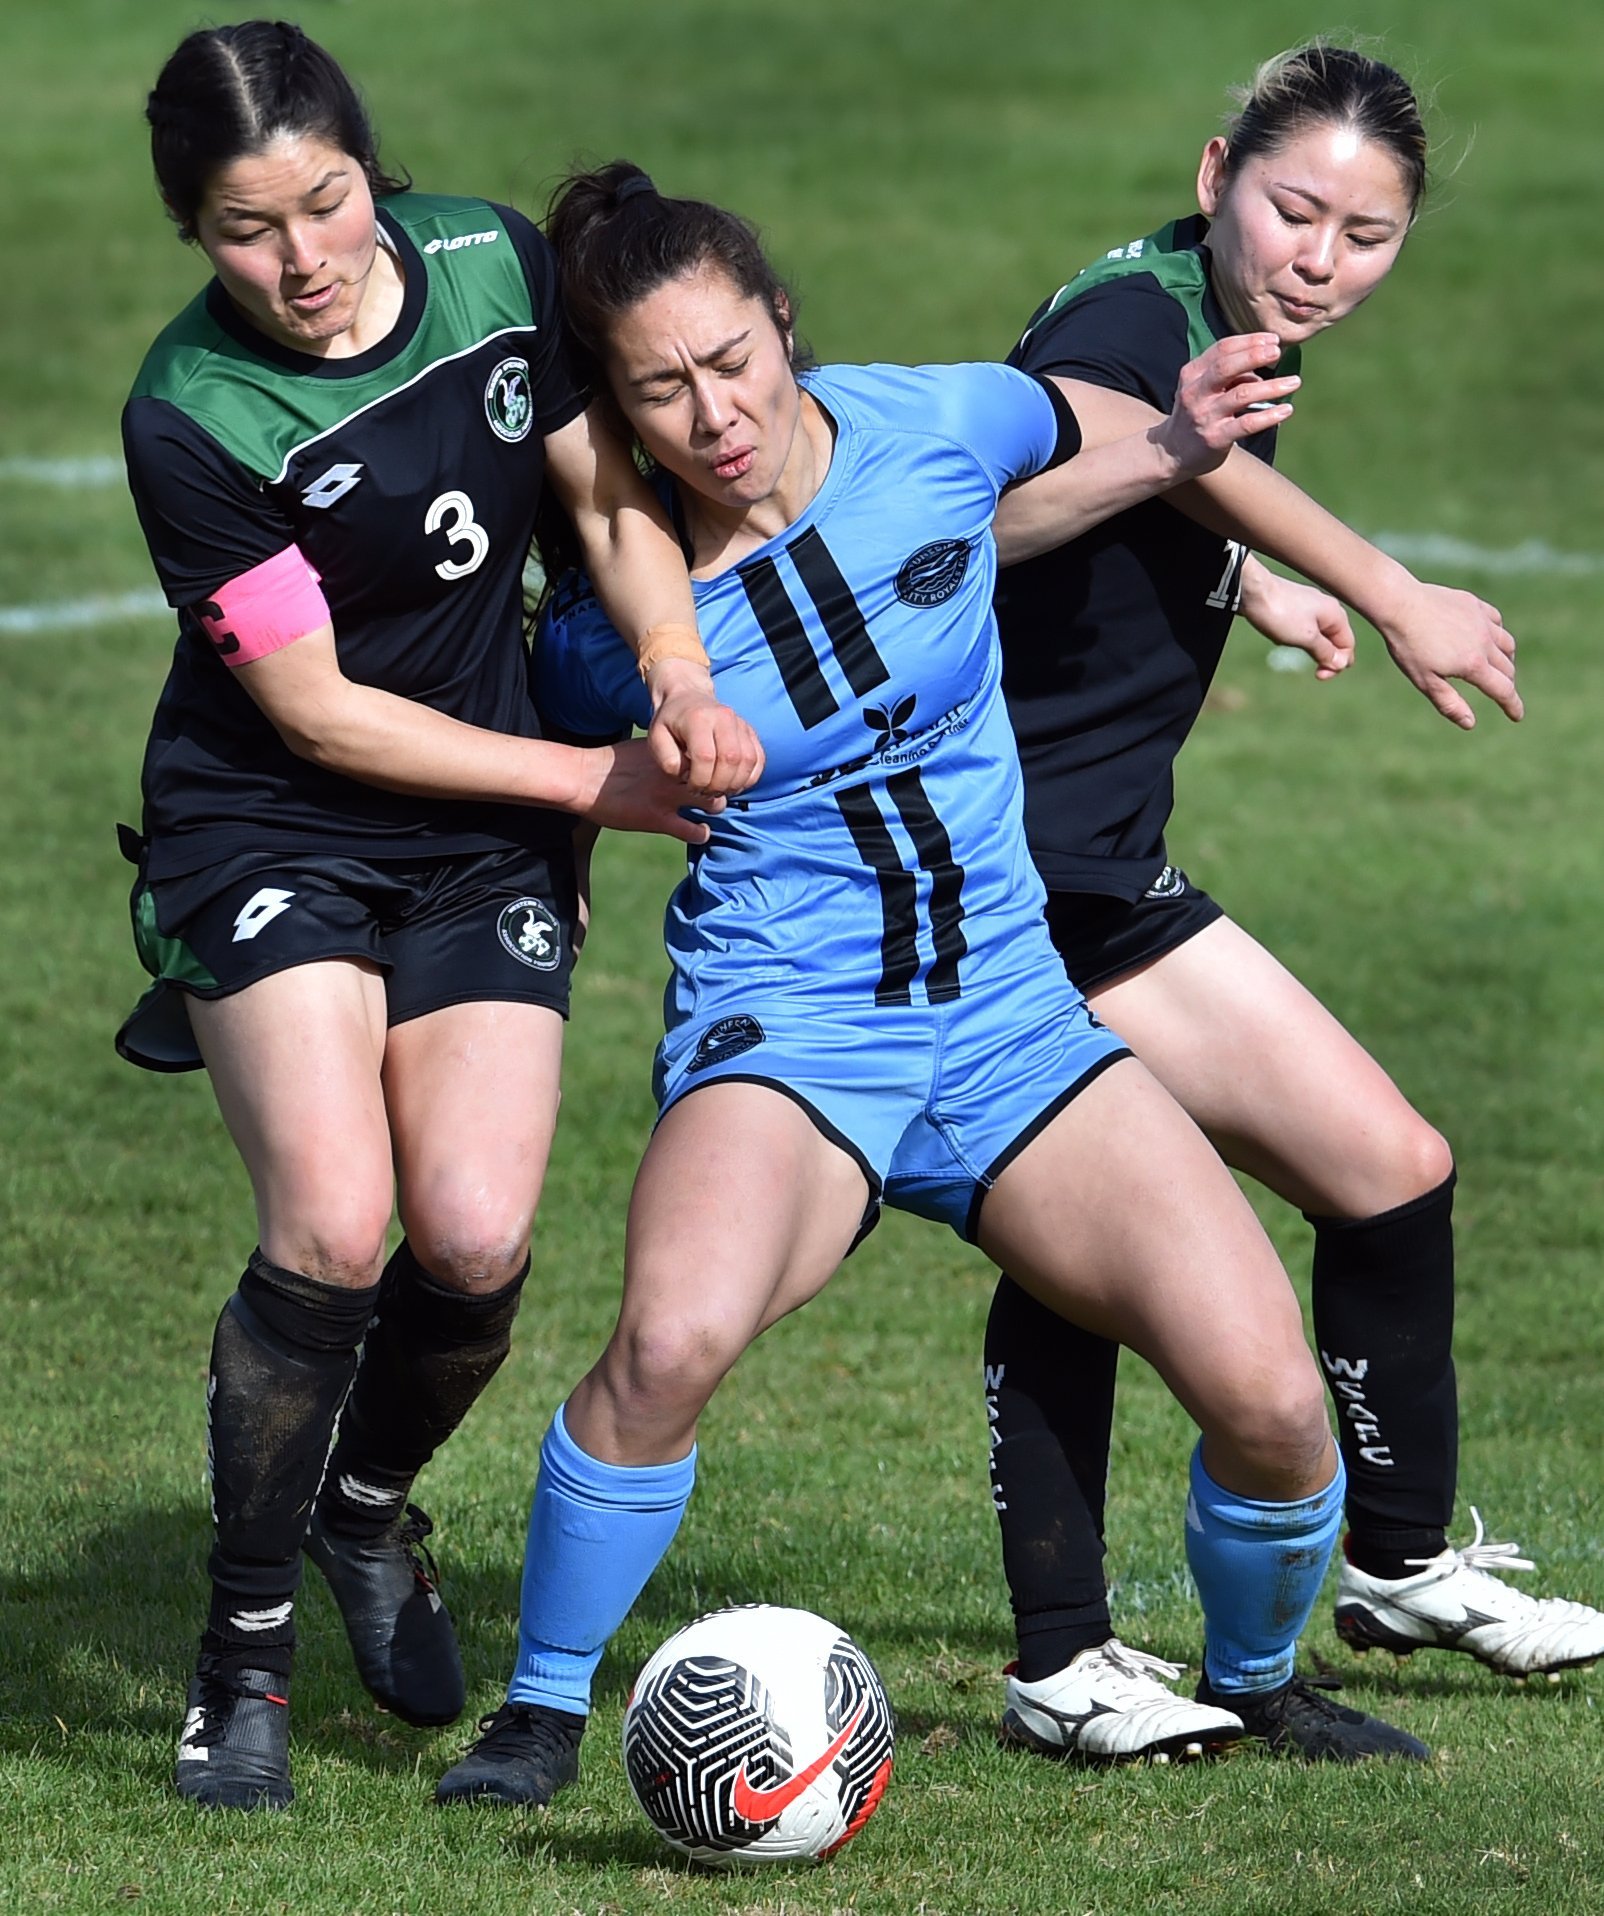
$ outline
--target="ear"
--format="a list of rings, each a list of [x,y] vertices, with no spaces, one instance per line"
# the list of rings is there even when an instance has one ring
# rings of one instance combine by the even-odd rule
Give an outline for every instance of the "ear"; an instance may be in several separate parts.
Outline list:
[[[1225,189],[1227,175],[1228,143],[1224,136],[1216,135],[1206,143],[1201,155],[1196,182],[1196,191],[1199,208],[1207,218],[1214,218]]]
[[[775,294],[773,313],[774,320],[786,350],[787,359],[791,357],[794,351],[794,330],[791,306],[784,292],[780,291]]]

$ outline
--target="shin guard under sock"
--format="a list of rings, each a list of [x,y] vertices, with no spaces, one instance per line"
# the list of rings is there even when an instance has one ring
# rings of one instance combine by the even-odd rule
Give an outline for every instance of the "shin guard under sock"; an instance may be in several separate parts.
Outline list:
[[[1105,1643],[1113,1634],[1103,1573],[1103,1518],[1118,1351],[1117,1344],[1068,1323],[1032,1297],[1005,1274],[998,1281],[987,1324],[984,1357],[993,1504],[1001,1527],[1004,1566],[1016,1623],[1019,1677],[1037,1682],[1063,1667],[1080,1651]]]
[[[529,1260],[508,1284],[490,1295],[472,1295],[441,1283],[421,1266],[404,1239],[385,1267],[378,1299],[319,1498],[319,1521],[343,1537],[375,1537],[398,1517],[417,1473],[458,1425],[505,1360]]]
[[[299,1580],[301,1546],[329,1448],[334,1423],[356,1364],[356,1350],[373,1308],[377,1285],[354,1291],[272,1265],[257,1250],[220,1315],[214,1336],[208,1392],[208,1448],[216,1540],[208,1564],[213,1590],[203,1652],[287,1675],[294,1638],[293,1603]]]
[[[545,1436],[530,1520],[522,1588],[517,1658],[508,1701],[540,1704],[570,1713],[589,1714],[591,1678],[606,1646],[672,1542],[694,1485],[696,1452],[667,1464],[639,1467],[611,1465],[590,1456],[569,1436],[561,1407]]]
[[[1224,1489],[1210,1477],[1202,1462],[1200,1441],[1192,1454],[1186,1518],[1186,1552],[1205,1616],[1205,1677],[1216,1694],[1276,1689],[1292,1678],[1296,1644],[1317,1598],[1343,1518],[1344,1472],[1340,1453],[1332,1482],[1312,1496],[1287,1503],[1261,1502]]]
[[[1394,1578],[1416,1574],[1408,1560],[1430,1557],[1445,1548],[1455,1498],[1458,1436],[1456,1383],[1452,1355],[1454,1306],[1453,1175],[1442,1185],[1414,1201],[1365,1221],[1314,1217],[1313,1316],[1320,1359],[1338,1414],[1339,1439],[1348,1473],[1348,1553],[1358,1566],[1374,1576]]]

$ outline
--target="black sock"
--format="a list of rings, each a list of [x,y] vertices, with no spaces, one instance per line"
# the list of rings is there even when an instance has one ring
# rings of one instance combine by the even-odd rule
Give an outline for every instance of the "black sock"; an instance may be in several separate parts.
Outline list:
[[[470,1295],[442,1284],[423,1268],[404,1240],[386,1266],[374,1319],[368,1331],[357,1376],[340,1421],[339,1432],[319,1500],[320,1521],[347,1537],[377,1536],[400,1515],[415,1476],[457,1426],[506,1357],[529,1260],[507,1286],[489,1295]]]
[[[208,1566],[213,1588],[202,1652],[242,1666],[266,1669],[288,1677],[294,1640],[293,1605],[299,1581],[301,1547],[339,1409],[355,1368],[357,1347],[372,1312],[378,1286],[357,1290],[329,1284],[272,1264],[256,1251],[219,1318],[214,1337],[208,1393],[208,1446],[216,1537]]]
[[[1441,1187],[1368,1221],[1309,1217],[1314,1227],[1313,1314],[1320,1359],[1334,1400],[1347,1475],[1348,1555],[1356,1566],[1377,1577],[1398,1578],[1416,1573],[1407,1560],[1428,1557],[1444,1549],[1454,1502],[1457,1472],[1457,1396],[1452,1354],[1454,1275],[1451,1174]]]
[[[1103,1521],[1118,1345],[1060,1319],[1004,1274],[999,1281],[988,1318],[984,1356],[993,1499],[1001,1524],[1004,1565],[1016,1622],[1020,1678],[1036,1682],[1060,1669],[1082,1650],[1104,1643],[1113,1635],[1103,1571]]]

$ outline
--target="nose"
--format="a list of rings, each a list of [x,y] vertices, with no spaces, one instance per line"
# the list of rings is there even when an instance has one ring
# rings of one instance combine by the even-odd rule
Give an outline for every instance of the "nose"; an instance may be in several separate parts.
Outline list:
[[[290,276],[303,279],[311,277],[325,262],[318,236],[313,228],[299,223],[293,223],[285,228],[281,252],[281,260],[284,269]]]
[[[1334,274],[1338,235],[1334,229],[1322,223],[1314,223],[1303,229],[1302,240],[1295,262],[1295,267],[1300,276],[1311,283],[1320,284],[1328,282]]]
[[[717,378],[701,374],[693,381],[691,390],[695,422],[698,430],[710,437],[717,438],[734,419],[734,407]]]

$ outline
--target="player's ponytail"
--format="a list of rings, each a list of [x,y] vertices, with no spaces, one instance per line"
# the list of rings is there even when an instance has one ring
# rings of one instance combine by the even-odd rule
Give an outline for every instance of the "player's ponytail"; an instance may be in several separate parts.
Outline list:
[[[406,190],[411,180],[381,168],[374,126],[353,84],[332,56],[293,22],[254,20],[234,25],[199,29],[182,41],[165,65],[147,102],[154,168],[160,192],[184,240],[194,240],[196,214],[216,171],[286,135],[320,138],[359,164],[375,196]]]
[[[1390,151],[1405,181],[1411,219],[1417,213],[1427,187],[1429,143],[1418,102],[1411,86],[1394,68],[1355,49],[1317,41],[1276,55],[1261,65],[1249,86],[1234,93],[1238,111],[1226,126],[1226,172],[1258,154],[1272,154],[1312,127],[1341,127]]]
[[[810,362],[794,335],[795,299],[764,253],[757,229],[735,213],[700,200],[664,197],[643,169],[624,159],[572,174],[561,183],[550,202],[545,229],[559,260],[566,314],[576,340],[598,365],[603,361],[611,323],[665,283],[711,266],[724,273],[743,296],[761,300],[790,344],[793,367]]]

